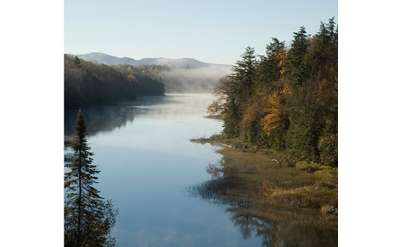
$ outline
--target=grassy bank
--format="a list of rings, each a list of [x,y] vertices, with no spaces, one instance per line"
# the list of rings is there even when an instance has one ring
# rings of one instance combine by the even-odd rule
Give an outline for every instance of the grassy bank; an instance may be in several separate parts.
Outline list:
[[[221,178],[231,180],[240,181],[240,186],[236,186],[230,182],[225,185],[229,188],[219,188],[224,196],[229,196],[229,192],[233,196],[243,196],[248,197],[258,205],[264,205],[257,208],[257,214],[264,214],[271,211],[264,208],[277,208],[291,210],[304,210],[313,215],[316,215],[334,223],[337,222],[337,210],[338,206],[337,197],[338,193],[337,178],[337,168],[316,163],[308,162],[294,162],[285,152],[278,152],[271,150],[261,149],[248,143],[244,143],[237,139],[227,139],[220,135],[215,135],[209,138],[192,139],[193,142],[202,143],[208,143],[223,147],[219,151],[223,157],[221,163],[217,165],[214,169],[219,169]]]

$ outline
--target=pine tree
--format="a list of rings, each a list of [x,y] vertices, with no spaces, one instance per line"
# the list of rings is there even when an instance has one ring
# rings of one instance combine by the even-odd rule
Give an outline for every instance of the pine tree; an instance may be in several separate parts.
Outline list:
[[[242,59],[236,62],[236,66],[235,64],[233,68],[234,74],[233,72],[232,78],[237,82],[239,87],[237,88],[242,100],[248,100],[252,95],[252,87],[256,72],[256,61],[255,52],[254,48],[250,47],[246,47],[245,52],[241,55]]]
[[[257,90],[260,95],[267,93],[270,90],[273,83],[279,81],[285,73],[284,67],[284,63],[286,54],[285,49],[285,44],[277,39],[273,37],[272,42],[266,45],[266,55],[261,57],[261,60],[257,69],[257,74],[256,83],[258,88]]]
[[[87,132],[84,120],[80,109],[77,115],[75,131],[76,131],[72,144],[73,154],[71,161],[66,163],[65,184],[65,224],[64,223],[65,246],[77,247],[94,246],[107,246],[112,245],[113,241],[109,236],[111,229],[115,222],[115,217],[116,211],[112,210],[112,205],[110,201],[106,201],[100,196],[100,192],[94,186],[97,182],[99,171],[93,161],[93,154],[90,150],[87,139]]]
[[[239,135],[239,128],[237,123],[241,121],[242,117],[241,112],[253,94],[253,84],[255,76],[256,62],[255,52],[254,48],[246,47],[245,52],[241,55],[242,59],[238,61],[233,67],[233,73],[229,76],[221,80],[217,90],[221,94],[225,95],[226,99],[223,108],[222,114],[224,121],[224,132],[227,136],[232,137]]]
[[[275,38],[267,45],[265,55],[255,59],[254,49],[248,47],[242,57],[234,66],[233,73],[220,83],[219,92],[223,97],[225,104],[221,104],[224,124],[224,134],[228,137],[237,137],[241,140],[266,148],[288,152],[294,161],[301,160],[313,161],[335,166],[337,162],[337,111],[338,79],[338,58],[337,54],[338,44],[338,28],[333,17],[326,23],[321,23],[319,32],[312,36],[307,35],[305,28],[301,27],[294,35],[293,40],[289,49],[285,49],[285,43]]]
[[[306,32],[305,27],[301,26],[299,31],[294,33],[294,39],[292,43],[291,48],[288,53],[287,60],[287,72],[288,78],[291,84],[298,87],[304,85],[304,83],[307,78],[308,72],[305,59],[306,59],[307,52],[309,45],[309,41]]]

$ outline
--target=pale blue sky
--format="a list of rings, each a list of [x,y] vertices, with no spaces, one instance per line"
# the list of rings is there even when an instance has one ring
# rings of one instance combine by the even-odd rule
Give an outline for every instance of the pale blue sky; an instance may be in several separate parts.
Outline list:
[[[314,33],[318,30],[320,21],[326,21],[333,16],[337,17],[337,0],[199,0],[88,0],[65,0],[65,52],[75,54],[94,52],[102,52],[118,56],[126,56],[138,59],[145,57],[192,57],[206,62],[225,63],[229,64],[236,61],[246,46],[253,46],[258,54],[263,54],[266,44],[273,37],[290,42],[293,32],[298,30],[299,26],[304,25],[309,33]]]

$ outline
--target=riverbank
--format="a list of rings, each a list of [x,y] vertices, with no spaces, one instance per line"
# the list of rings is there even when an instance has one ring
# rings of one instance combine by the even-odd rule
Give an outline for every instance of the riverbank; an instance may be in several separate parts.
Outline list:
[[[221,176],[226,179],[232,176],[241,181],[243,187],[248,187],[247,192],[244,190],[243,196],[253,195],[251,199],[257,204],[262,206],[255,210],[256,214],[263,215],[271,211],[264,208],[276,208],[289,210],[298,210],[321,218],[337,225],[338,204],[337,200],[338,190],[338,176],[336,168],[315,163],[303,162],[294,163],[286,154],[277,152],[270,150],[261,149],[253,145],[239,141],[238,139],[229,139],[219,135],[215,135],[208,138],[204,138],[192,139],[191,141],[203,144],[207,143],[222,147],[218,152],[223,156],[223,162],[217,166],[208,170],[219,171]]]

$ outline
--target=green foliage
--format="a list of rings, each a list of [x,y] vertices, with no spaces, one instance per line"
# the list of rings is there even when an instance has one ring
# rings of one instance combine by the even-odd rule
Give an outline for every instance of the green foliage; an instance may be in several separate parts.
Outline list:
[[[241,100],[244,101],[248,100],[252,93],[252,88],[255,76],[255,67],[256,63],[255,56],[255,52],[254,48],[246,47],[245,51],[242,55],[242,59],[238,61],[233,67],[233,73],[231,76],[233,80],[237,83],[237,91]]]
[[[149,76],[145,73],[138,70],[129,71],[123,67],[110,66],[88,62],[75,56],[64,55],[64,95],[66,108],[75,108],[89,105],[113,103],[120,101],[125,101],[134,100],[137,96],[154,95],[164,95],[164,85],[158,80]]]
[[[65,246],[77,247],[96,246],[112,246],[115,242],[110,236],[111,229],[115,222],[116,211],[113,209],[111,201],[106,201],[101,197],[100,193],[96,188],[98,170],[92,159],[93,154],[90,150],[86,137],[87,133],[86,127],[80,110],[77,115],[76,128],[76,132],[72,143],[72,147],[74,152],[71,159],[66,162],[66,168],[64,184],[65,190],[64,225]]]
[[[318,147],[320,151],[320,157],[321,163],[328,164],[337,164],[338,160],[337,154],[338,146],[337,134],[332,134],[330,135],[326,135],[321,137],[319,141],[319,145]]]
[[[231,138],[238,138],[261,147],[279,150],[287,150],[295,160],[305,160],[337,166],[337,111],[338,67],[337,63],[338,33],[337,26],[333,18],[327,23],[321,23],[319,32],[313,36],[307,35],[305,28],[300,26],[299,31],[294,33],[293,40],[290,47],[286,48],[284,43],[275,38],[266,47],[266,54],[256,59],[254,53],[254,49],[247,47],[241,59],[233,67],[233,73],[221,81],[217,91],[222,109],[224,124],[224,134]]]
[[[253,85],[256,73],[256,63],[255,52],[253,48],[247,47],[245,51],[242,55],[242,59],[237,62],[233,69],[233,73],[230,75],[222,79],[216,89],[216,94],[220,95],[220,102],[215,104],[222,106],[222,117],[224,121],[224,132],[229,136],[235,136],[239,134],[239,123],[241,120],[243,111],[249,102],[249,100],[253,94]]]
[[[304,83],[308,77],[309,73],[308,68],[306,62],[307,51],[309,47],[309,40],[306,34],[306,31],[304,27],[300,27],[299,32],[294,32],[294,39],[292,43],[291,48],[288,52],[287,57],[286,64],[287,76],[292,85],[300,87],[304,85]]]

